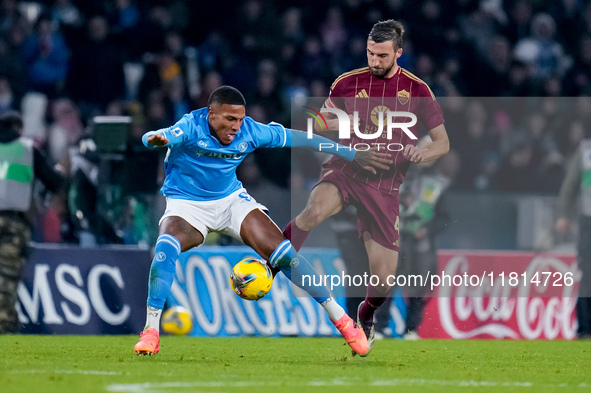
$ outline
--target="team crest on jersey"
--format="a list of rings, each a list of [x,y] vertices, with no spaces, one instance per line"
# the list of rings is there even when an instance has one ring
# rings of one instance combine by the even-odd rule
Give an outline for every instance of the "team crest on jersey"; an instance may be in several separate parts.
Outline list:
[[[410,93],[405,90],[400,90],[402,91],[398,91],[397,96],[399,101],[402,105],[406,105],[409,101],[410,97]]]
[[[245,142],[241,142],[239,145],[238,150],[242,153],[246,151],[247,147],[247,143]]]
[[[391,111],[388,107],[384,106],[376,106],[371,112],[370,116],[371,120],[375,126],[379,126],[379,112],[383,112],[381,116],[383,121],[382,125],[386,124],[386,114]]]

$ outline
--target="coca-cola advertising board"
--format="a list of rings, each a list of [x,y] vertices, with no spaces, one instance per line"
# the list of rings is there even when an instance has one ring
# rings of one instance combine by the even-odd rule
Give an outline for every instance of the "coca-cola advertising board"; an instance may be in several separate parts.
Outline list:
[[[544,254],[525,252],[479,251],[440,251],[439,255],[438,280],[447,280],[446,285],[434,286],[424,313],[424,318],[418,332],[422,338],[485,339],[576,339],[577,322],[575,313],[576,297],[581,278],[576,262],[576,256],[571,254]]]

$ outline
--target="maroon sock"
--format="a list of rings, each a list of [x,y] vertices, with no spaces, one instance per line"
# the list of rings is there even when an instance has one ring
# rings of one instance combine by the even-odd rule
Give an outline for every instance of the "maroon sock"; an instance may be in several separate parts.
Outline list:
[[[283,233],[291,242],[296,251],[299,251],[302,247],[309,234],[309,231],[305,231],[301,229],[296,225],[295,220],[291,220],[283,232]]]
[[[390,295],[391,291],[390,290],[387,294],[383,294],[377,291],[377,290],[373,285],[369,285],[366,293],[366,297],[360,310],[359,311],[359,316],[360,320],[366,322],[373,321],[374,314],[377,309],[385,302]]]

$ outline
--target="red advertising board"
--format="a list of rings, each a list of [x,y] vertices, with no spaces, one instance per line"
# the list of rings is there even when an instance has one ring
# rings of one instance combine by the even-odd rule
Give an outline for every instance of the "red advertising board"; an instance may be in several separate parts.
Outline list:
[[[449,285],[433,286],[432,297],[427,304],[423,321],[419,328],[419,335],[424,338],[485,339],[576,339],[577,324],[575,314],[576,296],[580,279],[580,272],[577,268],[575,254],[544,254],[525,252],[515,252],[441,251],[439,255],[438,280],[447,280]]]

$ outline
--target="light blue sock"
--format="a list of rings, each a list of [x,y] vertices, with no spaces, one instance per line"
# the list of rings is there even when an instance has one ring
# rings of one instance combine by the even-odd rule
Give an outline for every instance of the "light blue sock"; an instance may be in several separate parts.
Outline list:
[[[149,291],[147,303],[150,307],[162,309],[169,294],[175,275],[175,271],[176,261],[181,251],[181,245],[179,240],[175,237],[169,234],[163,234],[158,237],[155,248],[155,255],[151,265],[149,280]]]
[[[320,283],[323,281],[311,264],[300,254],[295,251],[289,240],[285,240],[279,245],[271,255],[269,262],[273,267],[279,267],[280,271],[288,277],[292,283],[304,290],[314,298],[317,302],[321,304],[327,301],[331,297],[330,293],[326,287],[322,285],[319,286],[311,285],[311,283]]]

